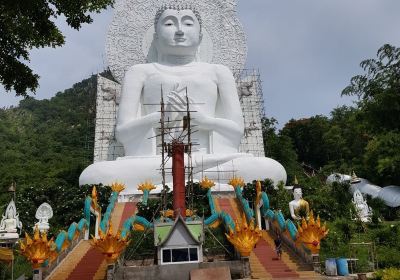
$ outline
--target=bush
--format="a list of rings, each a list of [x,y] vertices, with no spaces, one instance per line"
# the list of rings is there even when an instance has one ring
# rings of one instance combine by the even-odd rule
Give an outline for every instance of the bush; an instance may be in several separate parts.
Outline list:
[[[395,268],[391,267],[393,268],[382,269],[384,270],[378,270],[378,271],[374,273],[374,280],[396,280],[400,279],[400,270],[399,268]]]
[[[396,224],[391,225],[383,228],[379,230],[374,234],[374,238],[379,246],[380,245],[395,247],[400,248],[400,238],[399,240],[400,232],[400,226]]]
[[[159,217],[160,217],[160,211],[164,210],[160,207],[161,200],[157,199],[148,199],[147,204],[148,205],[145,205],[141,202],[137,203],[137,207],[138,211],[137,215],[142,217],[146,219],[151,222],[155,219]]]
[[[254,202],[256,197],[256,180],[252,180],[254,181],[246,184],[243,189],[243,197],[250,202]],[[270,179],[266,179],[262,181],[261,182],[261,191],[271,195],[270,200],[275,193],[276,195],[276,190],[274,187],[273,181]]]
[[[335,222],[335,225],[338,231],[340,231],[342,235],[342,240],[346,243],[350,242],[351,238],[352,239],[354,232],[355,234],[356,228],[354,223],[355,222],[348,219],[342,218],[341,219],[337,219]]]
[[[186,201],[187,208],[191,208],[190,207],[192,203],[193,209],[197,210],[197,215],[201,217],[202,216],[206,218],[210,216],[211,214],[211,210],[209,206],[209,203],[207,195],[208,190],[201,188],[200,184],[196,182],[192,183],[193,191],[194,192],[191,192],[188,184],[186,187],[187,190]]]
[[[378,218],[384,218],[385,220],[392,221],[396,220],[400,218],[400,212],[399,207],[395,208],[387,206],[383,200],[379,198],[373,198],[369,195],[367,195],[367,202],[369,206],[373,209],[373,219],[375,215],[377,219]]]
[[[49,221],[50,225],[50,233],[56,235],[60,229],[66,230],[72,222],[78,222],[83,216],[85,197],[91,195],[93,186],[89,185],[80,186],[76,185],[71,186],[60,185],[58,186],[45,185],[41,186],[32,186],[24,188],[17,193],[16,202],[16,206],[22,222],[24,231],[31,232],[34,225],[37,221],[35,218],[35,214],[38,207],[45,202],[49,203],[53,209],[54,215]],[[111,193],[111,189],[107,186],[97,185],[98,201],[103,211],[104,212],[108,205]]]

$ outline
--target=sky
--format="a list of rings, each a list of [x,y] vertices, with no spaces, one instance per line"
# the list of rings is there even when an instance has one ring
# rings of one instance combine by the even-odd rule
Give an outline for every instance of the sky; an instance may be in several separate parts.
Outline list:
[[[266,116],[277,119],[279,128],[292,118],[297,119],[322,114],[328,116],[332,109],[344,105],[352,105],[355,99],[351,97],[341,97],[341,91],[349,84],[350,78],[363,72],[359,65],[362,60],[376,57],[376,51],[387,42],[400,48],[400,1],[396,0],[251,0],[238,0],[238,15],[242,22],[248,41],[248,58],[246,67],[259,69],[263,83],[263,88]],[[112,19],[112,10],[110,9],[94,16],[93,24],[86,25],[79,31],[72,30],[60,19],[57,23],[66,37],[66,43],[63,47],[54,49],[50,48],[32,50],[30,66],[40,77],[40,87],[35,94],[37,99],[51,98],[58,92],[68,88],[93,74],[100,72],[107,67],[105,53],[105,39],[109,23]],[[0,88],[0,107],[17,105],[20,99]]]

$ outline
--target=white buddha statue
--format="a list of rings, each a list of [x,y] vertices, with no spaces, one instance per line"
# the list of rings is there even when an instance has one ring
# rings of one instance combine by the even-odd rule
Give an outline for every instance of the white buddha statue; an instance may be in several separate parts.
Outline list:
[[[353,195],[353,203],[355,206],[357,213],[358,218],[363,222],[369,222],[371,221],[372,209],[369,207],[362,194],[359,190],[356,190]]]
[[[22,230],[22,224],[19,220],[19,216],[16,210],[15,202],[12,199],[8,206],[5,213],[2,217],[2,219],[0,223],[0,238],[18,238],[18,228]]]
[[[46,232],[49,230],[50,226],[48,220],[52,218],[53,216],[53,211],[51,206],[47,203],[42,203],[38,208],[36,212],[35,218],[39,220],[39,221],[35,224],[34,229],[37,227],[38,228],[40,232]]]
[[[306,217],[308,217],[309,211],[309,203],[305,200],[302,197],[302,189],[300,185],[294,185],[293,188],[293,192],[294,200],[292,200],[289,204],[289,208],[291,216],[294,221],[301,220],[302,218],[300,214],[300,211],[304,210],[303,215],[304,213]]]
[[[160,139],[154,136],[159,133],[161,90],[162,89],[166,111],[187,111],[186,92],[191,110],[191,123],[194,131],[192,138],[197,144],[192,152],[192,159],[195,177],[200,178],[204,170],[215,171],[237,170],[236,174],[248,180],[271,178],[276,184],[280,181],[286,182],[286,173],[282,165],[272,159],[254,157],[249,154],[239,153],[239,145],[244,132],[244,123],[235,81],[231,71],[225,66],[197,61],[197,54],[202,38],[202,30],[201,17],[195,9],[172,4],[160,8],[155,18],[155,28],[154,41],[158,57],[157,62],[131,66],[126,72],[123,84],[116,127],[116,138],[124,145],[125,156],[115,161],[101,162],[94,163],[83,172],[80,178],[80,184],[94,184],[98,183],[109,184],[115,181],[124,182],[127,186],[126,193],[140,193],[135,186],[147,179],[158,185],[162,182],[159,170],[161,163],[161,156],[157,147]],[[167,115],[171,120],[183,118],[186,114],[175,112]],[[166,179],[172,181],[170,177]]]

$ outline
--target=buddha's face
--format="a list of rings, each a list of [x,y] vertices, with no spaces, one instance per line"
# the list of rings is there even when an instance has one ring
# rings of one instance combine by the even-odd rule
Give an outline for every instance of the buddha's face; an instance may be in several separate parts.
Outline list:
[[[295,190],[294,188],[293,195],[295,200],[301,199],[302,197],[302,189],[300,188],[296,188]]]
[[[15,215],[14,216],[14,212],[13,208],[10,208],[10,209],[7,214],[7,218],[9,219],[13,219]]]
[[[156,33],[155,35],[157,50],[160,54],[167,55],[195,55],[201,42],[201,29],[199,21],[192,10],[182,10],[166,9],[161,15],[156,25]]]
[[[355,193],[355,199],[354,199],[356,203],[360,203],[359,204],[363,202],[364,201],[363,197],[361,193]]]

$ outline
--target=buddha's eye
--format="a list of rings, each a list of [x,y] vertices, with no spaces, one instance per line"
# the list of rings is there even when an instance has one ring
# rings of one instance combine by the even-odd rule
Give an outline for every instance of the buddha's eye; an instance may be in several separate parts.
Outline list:
[[[171,21],[167,21],[163,24],[166,26],[172,26],[175,24]]]
[[[194,24],[195,23],[191,20],[187,20],[183,21],[183,24],[186,26],[193,26]]]

